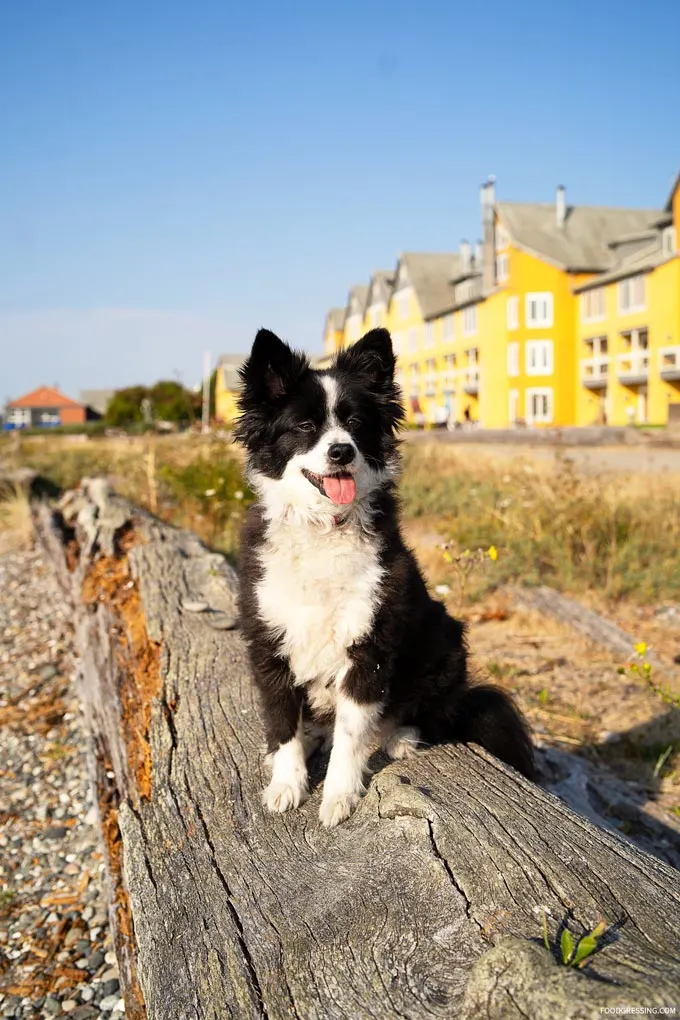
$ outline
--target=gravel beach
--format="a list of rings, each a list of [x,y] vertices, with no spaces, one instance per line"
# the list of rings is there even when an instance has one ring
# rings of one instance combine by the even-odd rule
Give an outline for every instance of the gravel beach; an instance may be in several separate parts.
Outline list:
[[[82,721],[73,683],[74,662],[68,611],[47,564],[36,550],[0,554],[0,1018],[68,1016],[76,1020],[100,1017],[117,1020],[124,1016],[118,972],[109,933],[104,862],[97,835],[95,809],[91,801]]]

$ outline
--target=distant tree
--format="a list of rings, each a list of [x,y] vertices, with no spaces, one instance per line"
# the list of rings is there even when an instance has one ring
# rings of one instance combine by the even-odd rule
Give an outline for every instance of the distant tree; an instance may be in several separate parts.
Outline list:
[[[153,405],[154,415],[156,419],[181,423],[187,423],[194,420],[196,416],[196,395],[183,387],[178,381],[159,381],[149,391],[149,396]]]
[[[142,402],[148,391],[146,387],[140,386],[133,386],[116,391],[109,402],[104,417],[106,424],[113,426],[123,426],[142,422],[143,418],[142,409]]]
[[[144,419],[143,403],[147,398],[150,402],[154,419],[184,424],[191,422],[200,415],[201,396],[191,392],[175,381],[161,380],[151,387],[135,386],[122,389],[115,392],[106,410],[105,423],[112,426],[124,426],[142,423]]]

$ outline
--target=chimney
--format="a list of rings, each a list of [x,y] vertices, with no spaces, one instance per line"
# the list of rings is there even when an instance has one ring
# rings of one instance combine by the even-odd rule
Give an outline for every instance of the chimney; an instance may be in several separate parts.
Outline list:
[[[556,188],[556,222],[558,227],[562,227],[564,225],[566,217],[566,190],[564,186],[561,185]]]
[[[471,247],[469,241],[465,240],[461,240],[460,245],[460,251],[463,270],[467,272],[470,268],[471,256]]]
[[[495,176],[491,175],[481,187],[480,192],[482,211],[483,245],[483,293],[490,293],[495,286]]]
[[[475,245],[474,255],[475,263],[475,269],[480,270],[483,264],[484,258],[483,244],[482,241],[477,241]]]

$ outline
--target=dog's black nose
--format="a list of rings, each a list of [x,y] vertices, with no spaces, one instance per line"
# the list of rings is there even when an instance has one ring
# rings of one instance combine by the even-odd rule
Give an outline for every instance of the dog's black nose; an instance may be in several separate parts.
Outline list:
[[[335,443],[329,446],[327,457],[333,463],[343,466],[352,462],[355,457],[355,449],[353,445],[349,443]]]

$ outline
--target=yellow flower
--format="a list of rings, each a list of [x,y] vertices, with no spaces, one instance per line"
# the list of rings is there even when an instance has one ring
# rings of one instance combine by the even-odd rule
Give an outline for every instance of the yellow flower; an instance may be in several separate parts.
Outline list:
[[[446,563],[453,563],[453,558],[451,554],[447,549],[443,554],[443,557]]]
[[[647,651],[648,645],[644,642],[639,642],[635,644],[634,649],[637,655],[641,657],[644,656]]]
[[[490,559],[495,562],[498,557],[498,552],[495,546],[492,545],[487,552]]]

